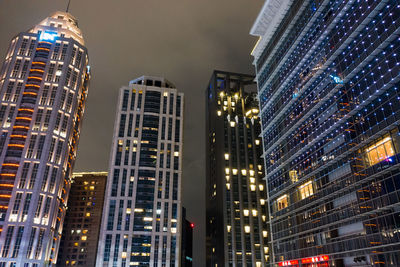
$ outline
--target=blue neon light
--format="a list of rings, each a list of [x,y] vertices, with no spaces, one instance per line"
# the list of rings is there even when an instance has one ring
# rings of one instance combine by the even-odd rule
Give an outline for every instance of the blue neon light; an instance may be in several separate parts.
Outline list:
[[[343,84],[343,80],[339,77],[335,75],[331,75],[329,76],[333,79],[334,83],[339,84]]]
[[[57,33],[42,32],[40,35],[39,40],[44,41],[54,41],[57,36]]]

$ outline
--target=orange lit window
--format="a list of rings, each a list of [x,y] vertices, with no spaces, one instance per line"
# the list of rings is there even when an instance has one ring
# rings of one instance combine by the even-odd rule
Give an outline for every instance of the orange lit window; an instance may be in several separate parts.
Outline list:
[[[301,199],[304,199],[314,194],[313,188],[312,181],[309,181],[305,183],[298,187],[300,193]]]
[[[367,159],[368,157],[368,162],[370,166],[374,165],[382,161],[387,159],[395,154],[393,143],[391,137],[388,136],[381,140],[373,144],[366,149]]]
[[[280,210],[284,209],[284,208],[288,207],[288,197],[286,194],[282,196],[277,199],[277,209]]]

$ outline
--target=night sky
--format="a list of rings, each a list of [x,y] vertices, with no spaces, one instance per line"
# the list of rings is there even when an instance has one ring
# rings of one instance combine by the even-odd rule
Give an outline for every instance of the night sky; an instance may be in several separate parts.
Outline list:
[[[248,34],[264,2],[260,0],[141,0],[72,0],[70,13],[78,19],[89,53],[92,77],[75,168],[75,171],[107,171],[110,151],[118,89],[133,79],[142,75],[163,76],[175,84],[179,90],[185,93],[183,176],[183,204],[187,209],[188,219],[195,223],[194,240],[194,267],[205,266],[205,211],[204,206],[205,164],[205,90],[214,69],[253,74],[254,70],[250,53],[257,39]],[[53,0],[2,0],[0,4],[0,59],[2,64],[11,38],[20,32],[27,30],[55,11],[60,10],[65,11],[67,1]]]

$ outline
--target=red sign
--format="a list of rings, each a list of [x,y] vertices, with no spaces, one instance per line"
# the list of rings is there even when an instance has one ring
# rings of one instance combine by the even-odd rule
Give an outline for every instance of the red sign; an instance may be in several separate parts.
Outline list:
[[[289,266],[298,265],[299,261],[298,263],[298,260],[288,260],[290,261],[286,261],[278,263],[279,266]]]
[[[322,255],[320,256],[313,257],[307,258],[305,258],[300,261],[303,263],[313,263],[318,262],[329,261],[329,256],[327,255]]]

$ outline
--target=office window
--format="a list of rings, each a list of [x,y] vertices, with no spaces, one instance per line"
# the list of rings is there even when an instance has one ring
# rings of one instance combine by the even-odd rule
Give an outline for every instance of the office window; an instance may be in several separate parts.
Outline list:
[[[369,165],[371,166],[376,164],[384,160],[389,160],[389,158],[395,155],[395,153],[393,143],[391,137],[387,136],[382,140],[378,141],[371,145],[365,150],[367,155]]]
[[[304,199],[314,194],[313,186],[312,181],[309,181],[305,183],[298,187],[300,194],[301,199]]]
[[[284,208],[288,207],[288,197],[286,194],[282,196],[277,199],[277,209],[280,210],[284,209]]]

